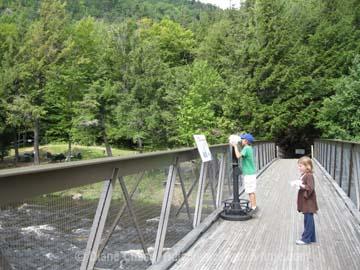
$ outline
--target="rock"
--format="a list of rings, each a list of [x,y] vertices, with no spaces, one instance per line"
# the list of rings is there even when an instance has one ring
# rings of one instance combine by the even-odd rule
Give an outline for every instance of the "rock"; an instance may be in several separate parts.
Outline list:
[[[82,195],[83,194],[77,193],[73,195],[72,194],[72,199],[75,200],[81,200],[82,199]]]
[[[153,217],[155,218],[148,219],[147,218],[146,223],[158,223],[160,219],[160,217]]]
[[[28,208],[28,205],[29,204],[25,203],[23,204],[16,209],[20,210],[24,210],[27,206]]]
[[[38,225],[36,226],[31,226],[23,228],[21,228],[21,233],[24,234],[33,233],[37,235],[39,237],[48,236],[43,232],[53,231],[55,228],[49,225]]]

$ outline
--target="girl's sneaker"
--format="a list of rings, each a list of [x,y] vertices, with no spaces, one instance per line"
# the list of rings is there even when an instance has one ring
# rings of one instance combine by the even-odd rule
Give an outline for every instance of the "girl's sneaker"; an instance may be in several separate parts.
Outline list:
[[[307,243],[301,240],[297,240],[296,243],[298,245],[306,245],[310,243]]]

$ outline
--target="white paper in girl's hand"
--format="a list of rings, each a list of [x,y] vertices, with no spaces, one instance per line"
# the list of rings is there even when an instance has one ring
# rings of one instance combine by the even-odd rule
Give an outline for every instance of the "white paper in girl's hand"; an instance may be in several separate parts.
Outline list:
[[[294,180],[289,183],[291,184],[289,185],[294,186],[298,189],[300,189],[300,184],[301,186],[302,182],[301,180]]]

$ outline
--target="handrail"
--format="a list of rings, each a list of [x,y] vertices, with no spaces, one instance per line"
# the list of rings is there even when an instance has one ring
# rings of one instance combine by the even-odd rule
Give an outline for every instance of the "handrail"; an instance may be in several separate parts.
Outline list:
[[[321,141],[333,142],[344,143],[353,144],[360,145],[360,142],[354,141],[345,140],[335,139],[315,139],[314,142]]]
[[[163,167],[172,165],[176,158],[181,162],[195,159],[200,157],[196,148],[185,148],[176,150],[139,154],[123,157],[110,157],[84,161],[76,161],[67,163],[59,164],[39,165],[30,167],[0,170],[0,205],[40,195],[54,192],[103,181],[111,178],[114,168],[119,168],[119,176],[124,176],[129,175],[150,169]],[[212,153],[225,152],[228,146],[226,144],[210,146]],[[31,182],[31,188],[29,188],[29,182]]]

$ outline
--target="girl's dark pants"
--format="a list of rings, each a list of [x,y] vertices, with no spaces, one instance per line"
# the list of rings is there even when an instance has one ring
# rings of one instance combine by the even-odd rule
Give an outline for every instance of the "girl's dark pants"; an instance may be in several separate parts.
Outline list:
[[[313,213],[304,213],[304,232],[303,232],[301,240],[306,243],[315,242],[316,242],[315,227]]]

